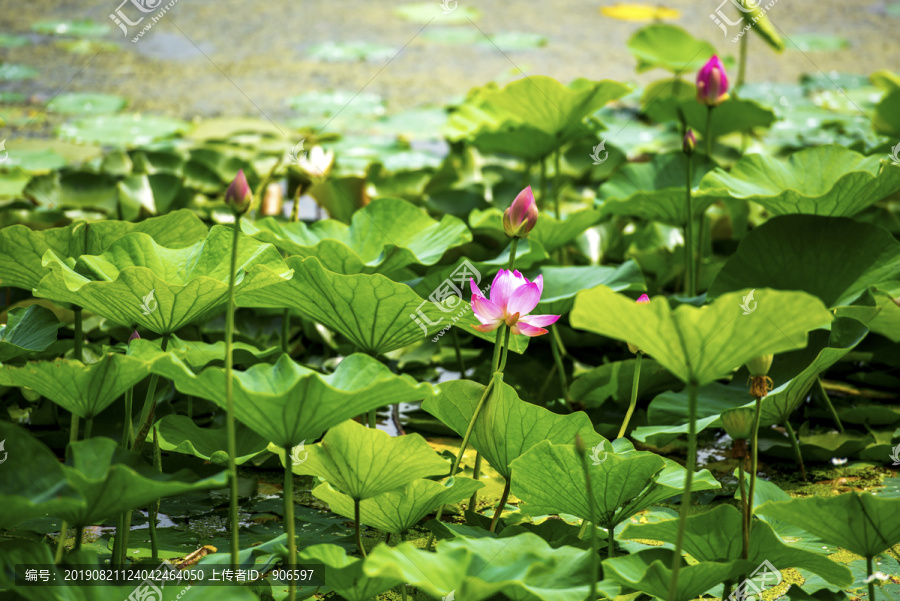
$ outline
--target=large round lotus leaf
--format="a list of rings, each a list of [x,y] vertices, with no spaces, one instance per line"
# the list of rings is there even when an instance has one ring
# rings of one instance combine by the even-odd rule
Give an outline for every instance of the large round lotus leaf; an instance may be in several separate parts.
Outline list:
[[[830,308],[855,302],[872,284],[888,288],[900,286],[900,243],[887,231],[877,226],[844,218],[809,215],[785,215],[770,220],[748,233],[718,273],[707,294],[710,299],[735,290],[750,288],[771,288],[785,290],[802,290],[819,298]]]
[[[79,305],[87,310],[127,326],[140,325],[160,334],[173,332],[194,320],[218,310],[227,300],[231,248],[233,244],[232,227],[214,226],[204,240],[188,247],[176,249],[163,248],[149,235],[138,232],[127,233],[100,255],[82,255],[72,268],[52,250],[45,251],[44,264],[52,272],[42,279],[35,292],[36,296]],[[291,274],[275,247],[241,234],[238,243],[235,297],[287,279]]]
[[[833,317],[819,299],[802,292],[785,292],[768,289],[757,289],[751,294],[747,291],[729,293],[721,296],[712,304],[700,307],[681,305],[673,311],[664,297],[654,297],[649,304],[640,304],[603,286],[578,293],[570,319],[572,326],[633,344],[643,350],[684,382],[694,382],[702,386],[728,374],[754,357],[806,347],[807,331],[828,325]]]
[[[396,534],[404,534],[424,517],[443,505],[456,503],[470,498],[474,492],[483,487],[485,483],[458,476],[442,483],[426,479],[415,480],[404,487],[389,491],[361,501],[360,506],[360,522],[384,532]],[[332,511],[351,519],[356,519],[353,499],[333,488],[325,482],[315,488],[311,493],[317,498],[327,503]]]
[[[444,327],[443,318],[448,314],[435,303],[420,298],[409,286],[395,282],[379,274],[340,275],[325,269],[316,257],[305,258],[296,256],[285,260],[294,273],[290,280],[236,299],[238,306],[272,308],[294,308],[318,322],[348,338],[361,351],[376,355],[403,347],[435,333]]]
[[[653,24],[639,30],[632,35],[627,44],[628,49],[638,61],[637,71],[642,72],[657,67],[665,69],[677,74],[693,74],[709,60],[716,52],[715,48],[708,43],[693,37],[683,29],[674,25],[660,24]]]
[[[0,64],[0,81],[32,79],[36,78],[39,73],[38,70],[28,66],[8,63]]]
[[[679,226],[686,224],[686,177],[687,159],[682,152],[655,155],[651,161],[646,163],[628,163],[615,172],[609,180],[599,188],[601,215],[605,217],[612,215],[624,215]],[[705,211],[717,198],[698,192],[701,180],[709,168],[701,161],[695,159],[692,163],[693,214],[695,218]]]
[[[344,548],[333,544],[319,544],[305,548],[300,552],[299,561],[326,565],[327,569],[322,570],[322,578],[326,586],[332,588],[340,597],[349,601],[368,601],[400,584],[405,585],[406,580],[398,569],[392,566],[377,574],[367,574],[364,570],[368,560],[349,556]]]
[[[450,467],[449,462],[437,454],[420,435],[416,434],[394,437],[379,429],[368,428],[350,419],[328,430],[322,442],[307,446],[308,458],[292,467],[295,474],[319,476],[355,500],[366,499],[406,485],[417,479],[447,474]]]
[[[59,128],[59,136],[80,143],[93,143],[106,146],[129,147],[147,145],[159,139],[171,137],[190,128],[186,122],[168,117],[133,114],[115,114],[89,117],[63,124]]]
[[[594,82],[580,78],[567,87],[550,77],[534,76],[515,81],[500,90],[492,85],[477,89],[451,116],[444,130],[450,141],[469,140],[483,152],[512,154],[528,160],[534,160],[547,156],[567,141],[585,135],[588,131],[582,121],[611,101],[623,96],[631,90],[623,84],[609,80]]]
[[[604,438],[595,432],[587,414],[579,412],[564,416],[556,414],[542,407],[522,401],[512,387],[501,382],[489,398],[476,421],[469,443],[507,480],[511,476],[510,463],[541,441],[548,440],[558,444],[574,443],[576,435],[580,435],[587,445],[609,445]],[[435,416],[461,436],[466,432],[475,410],[486,386],[467,380],[454,380],[440,385],[440,395],[425,400],[421,407]]]
[[[16,357],[37,351],[43,351],[57,340],[57,331],[62,325],[53,312],[46,308],[36,304],[29,307],[19,307],[9,310],[7,316],[7,324],[0,326],[0,362],[6,362]]]
[[[472,237],[464,223],[452,215],[444,215],[440,222],[433,220],[426,212],[402,199],[383,198],[372,202],[354,213],[349,226],[334,220],[319,221],[309,226],[302,222],[287,223],[269,217],[254,223],[249,221],[242,222],[243,232],[272,244],[287,254],[305,257],[316,256],[327,270],[341,274],[376,273],[387,274],[411,265],[434,265],[448,249],[470,242]]]
[[[229,463],[227,435],[224,428],[201,428],[189,416],[169,414],[153,426],[157,433],[160,450],[192,455],[207,461],[225,466]],[[267,449],[267,441],[238,421],[235,433],[237,455],[235,461],[239,466]],[[152,443],[154,435],[150,431],[145,442]]]
[[[81,418],[93,418],[125,393],[128,389],[137,384],[150,373],[150,365],[145,361],[124,355],[108,353],[95,363],[85,365],[80,361],[60,358],[53,361],[30,362],[22,367],[0,366],[0,384],[7,386],[29,387]]]
[[[360,354],[351,355],[343,360],[333,374],[323,375],[296,363],[284,353],[274,365],[257,364],[244,371],[233,371],[235,417],[258,434],[280,447],[300,445],[304,441],[313,441],[334,425],[372,409],[393,403],[417,401],[432,395],[433,391],[428,383],[417,383],[411,376],[393,374],[389,368],[373,358]],[[175,352],[163,353],[152,343],[142,340],[130,343],[132,354],[153,364],[152,370],[173,382],[181,393],[208,399],[223,408],[227,405],[222,392],[225,386],[225,369],[217,367],[208,367],[196,374]]]
[[[797,498],[786,501],[769,501],[756,509],[755,513],[775,518],[800,527],[830,544],[838,546],[865,557],[874,557],[900,542],[900,521],[896,518],[900,510],[900,499],[875,497],[870,493],[849,492],[831,497],[819,497]]]
[[[792,154],[786,162],[764,154],[745,155],[729,172],[717,169],[705,176],[700,185],[700,195],[750,200],[761,205],[774,215],[794,214],[798,213],[835,216],[851,216],[900,190],[900,167],[894,166],[877,156],[867,157],[837,145],[827,145],[802,150]]]
[[[125,106],[126,100],[120,96],[92,93],[67,93],[56,96],[48,103],[47,108],[53,112],[69,114],[92,115],[110,113],[115,113]]]

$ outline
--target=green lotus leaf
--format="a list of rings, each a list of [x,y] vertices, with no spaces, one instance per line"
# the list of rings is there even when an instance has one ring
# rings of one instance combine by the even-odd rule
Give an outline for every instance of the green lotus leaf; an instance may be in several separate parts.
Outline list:
[[[562,220],[558,220],[549,213],[543,213],[538,220],[534,228],[529,235],[529,239],[538,241],[548,253],[570,242],[587,229],[598,223],[601,218],[600,211],[590,208],[567,214]]]
[[[889,136],[900,136],[900,87],[887,92],[875,107],[873,123],[877,132]]]
[[[564,314],[570,312],[574,304],[574,299],[578,292],[600,285],[604,285],[615,291],[645,291],[646,287],[640,268],[634,261],[629,260],[617,266],[542,267],[540,271],[544,286],[540,302],[533,312],[539,314]],[[539,273],[525,273],[533,281]]]
[[[348,556],[342,547],[331,544],[320,544],[308,547],[300,552],[299,561],[323,564],[328,567],[321,574],[326,586],[334,589],[340,597],[349,601],[368,601],[396,586],[405,582],[403,575],[398,569],[390,565],[381,565],[382,569],[376,574],[370,576],[364,572],[363,567],[368,560]]]
[[[193,370],[197,371],[210,366],[224,366],[225,360],[225,342],[208,343],[192,340],[183,340],[172,334],[169,339],[167,351],[175,355]],[[271,360],[276,360],[283,351],[278,347],[271,347],[262,350],[250,344],[237,341],[233,343],[233,361],[235,366],[248,366],[263,362],[267,363]],[[161,339],[153,340],[144,339],[140,344],[152,344],[159,348]]]
[[[292,467],[295,474],[319,476],[355,500],[367,499],[388,491],[402,487],[417,479],[448,474],[450,466],[449,461],[439,456],[419,434],[394,437],[383,431],[373,428],[368,428],[351,419],[329,429],[321,442],[307,446],[308,458]]]
[[[872,285],[900,288],[900,243],[887,231],[875,225],[842,218],[811,215],[784,215],[770,220],[748,233],[741,241],[735,253],[726,261],[710,287],[707,297],[714,298],[737,289],[766,287],[784,290],[801,290],[818,297],[830,308],[852,303]],[[788,263],[783,260],[786,256],[792,257]]]
[[[202,428],[196,425],[192,419],[186,416],[171,414],[162,418],[154,427],[157,431],[160,450],[192,455],[223,466],[228,466],[227,441],[226,431],[222,428]],[[239,466],[267,449],[267,441],[238,421],[235,432],[237,456],[234,460]],[[153,438],[152,433],[148,433],[147,442],[152,444]]]
[[[675,82],[668,80],[646,89],[641,103],[646,102],[645,111],[648,117],[657,122],[680,121],[683,116],[688,126],[701,135],[705,135],[708,115],[708,107],[696,101],[696,88],[693,84],[677,80],[678,90],[674,93]],[[768,128],[777,120],[773,110],[754,100],[742,98],[729,98],[718,106],[712,113],[711,121],[712,135],[714,139],[736,132],[749,132],[757,128]],[[705,160],[698,157],[699,162]],[[700,180],[692,180],[698,184]]]
[[[0,327],[0,362],[5,362],[9,360],[32,352],[44,350],[57,340],[57,331],[62,325],[53,312],[42,306],[36,304],[28,307],[18,307],[9,310],[6,325]]]
[[[599,189],[601,215],[605,217],[612,215],[622,215],[660,222],[675,226],[682,226],[686,221],[686,187],[685,174],[688,160],[682,152],[655,155],[651,161],[646,163],[627,163],[618,170]],[[701,161],[692,161],[693,210],[695,217],[703,213],[716,199],[712,196],[698,193],[698,188],[707,168]]]
[[[746,155],[734,165],[729,173],[718,168],[705,176],[700,184],[700,194],[704,196],[727,197],[753,201],[767,209],[772,215],[807,214],[834,216],[851,216],[900,190],[900,169],[885,162],[878,156],[865,156],[838,145],[824,145],[798,151],[790,156],[787,162],[762,154]]]
[[[684,535],[684,551],[700,562],[726,561],[740,559],[742,552],[741,524],[742,518],[740,511],[733,506],[721,505],[705,513],[688,517]],[[766,560],[779,569],[790,568],[803,568],[821,576],[834,585],[844,588],[853,583],[850,570],[820,554],[796,548],[783,542],[768,523],[756,520],[753,524],[748,560],[757,566]],[[667,543],[675,543],[678,527],[677,520],[666,520],[661,522],[642,524],[627,524],[620,535],[622,539],[640,540],[655,540]]]
[[[234,233],[229,226],[213,226],[205,240],[188,247],[177,249],[166,249],[144,233],[128,233],[99,255],[82,255],[72,268],[50,250],[45,253],[44,262],[52,272],[43,278],[35,291],[36,296],[80,305],[89,311],[127,326],[140,325],[159,334],[170,333],[199,318],[209,316],[224,305],[228,294],[229,261]],[[238,244],[235,297],[281,282],[291,276],[276,248],[241,234]]]
[[[634,590],[643,592],[658,598],[673,601],[689,601],[701,596],[711,588],[727,581],[735,581],[740,577],[752,573],[758,566],[750,561],[740,560],[725,562],[703,562],[692,565],[681,564],[675,597],[669,596],[668,591],[672,574],[671,567],[674,551],[670,549],[647,549],[632,554],[603,561],[604,576]]]
[[[77,360],[60,358],[53,361],[28,362],[23,367],[0,366],[0,384],[10,386],[25,386],[31,388],[60,406],[84,419],[93,418],[124,394],[126,390],[137,384],[150,373],[150,363],[130,356],[108,353],[95,363],[85,364]]]
[[[0,513],[0,528],[8,529],[23,521],[78,507],[82,501],[80,495],[66,480],[64,469],[54,453],[25,430],[6,421],[0,421],[0,438],[4,443],[0,456],[4,460],[0,470],[0,502],[4,510]]]
[[[20,224],[0,229],[0,281],[5,286],[13,286],[31,291],[49,271],[42,263],[45,252],[52,249],[60,258],[77,257],[83,254],[99,254],[106,250],[113,242],[130,232],[142,232],[151,236],[159,245],[171,248],[177,248],[194,244],[207,236],[207,227],[193,213],[185,209],[137,223],[110,220],[93,223],[77,222],[65,227],[37,231]]]
[[[769,501],[756,509],[755,513],[775,518],[802,528],[829,544],[838,546],[865,557],[874,557],[900,542],[900,522],[897,517],[900,506],[900,498],[879,498],[871,494],[852,491],[831,497],[818,497],[796,498],[786,501]]]
[[[360,502],[360,519],[362,523],[382,531],[397,534],[404,534],[430,513],[445,504],[452,504],[470,498],[474,492],[483,487],[485,483],[462,477],[455,477],[442,483],[426,479],[417,479],[403,487],[365,499]],[[327,503],[332,511],[353,520],[355,513],[353,499],[331,487],[327,482],[316,487],[312,492],[315,497]]]
[[[95,93],[65,93],[56,96],[49,101],[46,109],[58,113],[92,115],[117,112],[125,106],[126,100],[119,96]]]
[[[476,89],[469,97],[450,117],[444,129],[445,135],[452,141],[468,140],[483,152],[511,154],[529,160],[545,157],[568,141],[584,135],[588,129],[582,121],[608,103],[625,95],[631,89],[623,84],[609,80],[595,82],[579,79],[567,87],[552,78],[544,76],[533,76],[515,81],[500,89],[493,85]]]
[[[617,403],[628,403],[630,400],[636,363],[635,358],[603,364],[579,376],[572,381],[569,391],[572,400],[582,402],[589,408],[601,407],[608,398]],[[642,357],[638,398],[646,398],[678,385],[678,380],[664,368],[650,358]],[[631,435],[635,436],[636,429]]]
[[[181,120],[163,116],[132,114],[106,114],[85,117],[75,121],[62,124],[57,131],[61,138],[82,144],[89,143],[105,146],[132,147],[147,145],[159,139],[172,137],[189,129],[189,124]]]
[[[588,458],[593,498],[588,495],[581,458],[573,445],[560,445],[545,441],[535,445],[526,453],[512,462],[512,493],[522,500],[528,513],[538,515],[557,513],[571,514],[586,520],[591,520],[590,507],[593,506],[597,523],[606,528],[613,528],[635,514],[680,493],[683,488],[686,470],[677,464],[652,453],[635,451],[632,446],[618,441],[611,447],[607,444],[592,447]],[[706,469],[695,473],[693,490],[711,490],[721,486]],[[558,474],[567,474],[566,479],[560,479]]]
[[[428,383],[418,383],[410,376],[393,374],[389,368],[369,356],[357,354],[344,358],[332,375],[323,375],[293,361],[284,353],[274,365],[257,364],[244,371],[233,371],[235,417],[255,432],[281,448],[298,445],[307,440],[315,440],[329,428],[345,420],[375,408],[392,403],[416,401],[431,395],[433,390]],[[209,400],[224,408],[225,369],[217,367],[208,367],[197,374],[173,352],[161,353],[155,345],[143,340],[131,342],[131,353],[152,363],[153,372],[171,380],[180,392]]]
[[[588,416],[582,412],[566,415],[555,414],[544,408],[520,400],[513,387],[501,382],[486,402],[472,431],[470,443],[501,476],[508,480],[511,475],[510,463],[541,441],[547,440],[560,444],[574,443],[575,436],[580,435],[589,446],[610,444],[603,437],[596,433]],[[425,400],[422,405],[423,409],[435,416],[461,436],[465,433],[477,405],[483,394],[485,386],[468,380],[454,380],[439,385],[440,395]]]
[[[477,538],[459,537],[438,542],[434,554],[415,547],[412,543],[403,543],[394,548],[379,544],[367,557],[363,569],[369,577],[393,574],[399,571],[405,581],[434,597],[449,599],[450,594],[461,600],[482,601],[502,593],[505,597],[519,601],[569,601],[586,598],[589,592],[590,570],[590,557],[581,549],[565,546],[554,549],[536,534],[525,533],[509,538]],[[600,592],[613,599],[619,590],[601,585]]]
[[[225,487],[227,474],[223,472],[211,477],[198,479],[185,469],[173,474],[161,474],[148,465],[135,453],[123,453],[112,439],[99,437],[71,443],[67,450],[67,464],[64,468],[69,482],[82,496],[84,502],[80,507],[57,510],[56,516],[72,524],[82,526],[96,523],[137,507],[143,506],[153,500],[192,492]]]
[[[639,73],[658,67],[676,74],[686,73],[691,74],[697,71],[717,52],[713,46],[706,42],[693,37],[682,28],[666,24],[654,24],[645,27],[634,33],[627,43],[627,47],[638,62],[637,69]]]
[[[733,292],[721,296],[713,303],[700,308],[682,304],[672,312],[666,299],[657,296],[648,304],[639,304],[603,286],[578,293],[570,319],[572,326],[635,344],[684,382],[693,382],[702,386],[728,374],[754,357],[806,347],[808,330],[828,325],[833,317],[819,299],[802,292],[785,292],[768,289],[755,289],[755,301],[752,293]]]
[[[317,258],[289,257],[285,262],[295,273],[290,280],[243,296],[235,300],[239,306],[274,308],[292,308],[346,337],[360,350],[369,354],[376,355],[403,347],[420,340],[444,327],[441,321],[449,312],[421,298],[408,286],[397,283],[379,274],[340,275],[325,269]]]
[[[834,312],[838,316],[846,316],[865,324],[869,331],[879,334],[895,343],[900,342],[900,306],[893,302],[894,297],[900,296],[900,286],[893,287],[889,286],[870,286],[868,293],[856,300],[856,305],[836,307]]]
[[[302,222],[287,223],[270,217],[256,222],[242,221],[242,228],[245,233],[272,244],[285,253],[305,257],[317,256],[327,270],[342,274],[373,273],[387,274],[411,265],[434,265],[448,249],[471,241],[471,235],[463,222],[450,215],[445,215],[440,222],[433,220],[421,209],[404,200],[389,198],[377,199],[354,213],[349,226],[334,220],[319,221],[309,226]]]

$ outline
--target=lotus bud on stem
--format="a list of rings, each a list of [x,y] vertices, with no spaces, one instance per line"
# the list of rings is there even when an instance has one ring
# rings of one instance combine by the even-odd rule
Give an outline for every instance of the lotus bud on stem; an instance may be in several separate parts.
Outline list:
[[[627,341],[628,350],[637,356],[635,365],[630,403],[625,417],[618,433],[617,438],[622,438],[625,434],[631,418],[636,407],[639,386],[641,366],[643,354],[643,351],[633,344]],[[647,304],[651,302],[647,294],[642,294],[636,301],[637,304]]]

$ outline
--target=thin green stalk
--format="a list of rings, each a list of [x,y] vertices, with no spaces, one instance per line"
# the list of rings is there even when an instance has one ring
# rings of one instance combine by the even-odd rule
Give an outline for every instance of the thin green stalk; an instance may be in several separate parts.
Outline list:
[[[296,554],[297,556],[295,533],[292,461],[292,456],[291,454],[292,448],[289,444],[284,447],[284,487],[283,491],[284,513],[284,530],[288,540],[288,559],[287,566],[288,570],[293,570],[296,564]],[[296,594],[296,583],[292,578],[289,582],[289,590],[287,601],[294,601]]]
[[[126,564],[127,553],[130,535],[130,525],[133,512],[130,510],[124,513],[122,518],[123,524],[123,529],[122,540],[120,550],[120,554],[119,563],[124,567]]]
[[[687,157],[686,180],[686,213],[684,250],[685,278],[685,291],[686,295],[691,297],[695,296],[695,285],[693,273],[693,221],[692,198],[692,158],[689,153]]]
[[[627,430],[631,418],[636,407],[639,385],[643,353],[640,349],[636,354],[636,361],[633,378],[633,382],[630,403],[621,427],[616,438],[623,438]]]
[[[824,387],[821,378],[817,378],[817,383],[819,391],[829,411],[839,430],[843,433],[844,429],[841,420],[832,403],[830,397]]]
[[[554,184],[553,188],[554,192],[554,201],[557,220],[562,220],[560,186],[561,182],[560,163],[560,150],[558,147],[554,156]]]
[[[191,420],[193,417],[193,396],[188,395],[187,400],[187,415]]]
[[[497,523],[510,494],[511,484],[511,477],[506,480],[506,482],[501,497],[496,508],[490,525],[489,532],[495,532]]]
[[[236,268],[238,253],[240,225],[241,216],[236,214],[233,226],[233,234],[231,258],[230,262],[228,295],[226,307],[225,352],[225,364],[226,376],[225,381],[227,410],[226,419],[226,430],[228,442],[230,494],[229,521],[231,531],[230,542],[231,559],[232,569],[237,570],[239,562],[238,501],[238,483],[236,459],[236,443],[233,390],[233,355],[234,303]]]
[[[85,425],[84,429],[83,438],[86,440],[90,438],[92,434],[93,421],[93,417],[88,417],[85,421]]]
[[[689,425],[688,440],[688,448],[685,468],[686,472],[679,516],[679,521],[672,565],[671,569],[672,573],[667,597],[667,601],[676,601],[677,586],[680,567],[681,567],[684,532],[691,503],[693,477],[696,465],[697,445],[696,420],[697,412],[697,392],[698,386],[696,382],[692,381],[688,383],[688,421]]]
[[[756,481],[758,469],[758,433],[761,415],[761,398],[756,398],[755,414],[754,421],[751,433],[751,465],[750,482],[747,502],[748,504],[748,513],[747,517],[748,525],[748,533],[752,526],[753,507],[754,503]]]
[[[803,462],[800,446],[795,432],[788,419],[785,420],[785,425],[796,459],[801,471],[801,475],[804,481],[807,481],[807,476],[804,463]]]
[[[589,509],[589,515],[590,521],[583,521],[581,531],[578,536],[581,537],[587,524],[590,523],[591,527],[591,541],[590,552],[591,568],[590,591],[586,601],[596,601],[597,597],[596,588],[596,583],[600,580],[599,573],[600,566],[597,545],[597,535],[595,507],[587,455],[580,442],[576,447],[579,451],[582,461],[582,467],[584,472]],[[612,531],[610,530],[608,541],[609,546],[612,547]]]
[[[614,556],[614,527],[610,526],[607,530],[608,556],[607,554],[608,559],[612,559]]]
[[[127,449],[132,447],[134,437],[133,424],[133,388],[128,388],[125,393],[124,403],[125,402],[123,431],[122,438],[122,446]]]
[[[368,427],[373,429],[377,427],[377,417],[375,409],[372,409],[367,412],[367,423]]]
[[[64,520],[61,524],[60,537],[58,541],[55,558],[55,562],[58,563],[61,561],[66,542],[68,526],[67,522]],[[78,441],[79,425],[79,416],[73,413],[71,414],[69,444],[73,443]]]
[[[151,541],[151,558],[153,562],[158,561],[158,550],[157,521],[159,506],[160,506],[159,499],[152,500],[148,508],[148,518],[149,530]],[[158,436],[158,428],[153,428],[153,464],[158,473],[162,474],[161,455]]]
[[[302,195],[303,191],[303,187],[302,183],[298,183],[295,193],[292,206],[290,220],[292,222],[297,222],[299,219],[299,200]]]
[[[566,376],[564,366],[563,359],[559,349],[556,336],[552,335],[550,336],[551,344],[551,349],[554,361],[556,365],[560,383],[563,401],[566,406],[570,408],[570,402]],[[549,328],[554,332],[556,332],[556,326],[554,325]]]
[[[748,49],[748,36],[744,34],[741,38],[739,53],[739,58],[738,71],[734,90],[735,96],[744,83],[745,79]]]
[[[744,478],[744,471],[743,467],[745,457],[740,457],[738,464],[738,469],[739,487],[741,498],[742,530],[742,550],[741,559],[749,559],[749,539],[748,498]]]
[[[400,586],[402,601],[407,601],[408,597],[407,596],[406,583],[401,583]],[[406,539],[406,535],[403,531],[400,534],[400,543],[402,544]]]
[[[723,585],[723,593],[722,597],[723,601],[729,598],[731,594],[732,586],[733,586],[731,581],[726,581]]]
[[[366,557],[367,555],[361,539],[360,510],[360,499],[354,499],[355,534],[359,551],[362,557]]]
[[[693,274],[693,280],[695,289],[699,289],[701,274],[702,262],[704,251],[704,242],[706,225],[705,224],[705,212],[701,212],[698,221],[698,230],[697,235],[698,239],[698,243]]]
[[[586,519],[583,519],[582,522],[581,526],[577,535],[579,539],[583,540],[585,534],[587,530],[587,528],[590,522]]]
[[[73,308],[74,314],[74,358],[79,361],[83,361],[83,311],[82,307],[76,306]]]
[[[866,561],[867,575],[869,580],[868,585],[868,601],[875,601],[875,596],[874,581],[871,577],[874,571],[873,566],[873,556],[866,556]]]
[[[121,529],[123,525],[122,519],[123,521],[124,514],[119,514],[116,519],[116,526],[115,537],[113,543],[113,547],[110,562],[113,567],[120,567],[119,560],[121,540]]]
[[[705,138],[707,159],[712,163],[712,118],[713,108],[711,105],[707,107],[706,134]]]
[[[507,270],[513,270],[518,246],[519,238],[515,237],[511,240],[509,260]]]
[[[476,456],[473,468],[473,476],[472,476],[475,481],[480,481],[482,458],[480,453],[476,453]],[[477,503],[477,491],[475,491],[470,498],[468,507],[469,511],[474,511]]]
[[[540,199],[539,206],[543,207],[547,207],[547,187],[546,164],[546,157],[542,157],[540,160]]]
[[[466,369],[464,361],[461,352],[457,328],[451,328],[451,330],[458,367],[460,374],[460,378],[464,378]]]
[[[289,353],[289,343],[290,321],[290,310],[287,308],[283,309],[281,336],[281,345],[283,353]]]
[[[159,377],[158,373],[152,373],[150,379],[147,392],[141,414],[141,427],[134,441],[133,450],[140,452],[151,425],[155,408],[155,395]],[[167,333],[163,334],[161,345],[161,350],[165,353],[171,333]]]

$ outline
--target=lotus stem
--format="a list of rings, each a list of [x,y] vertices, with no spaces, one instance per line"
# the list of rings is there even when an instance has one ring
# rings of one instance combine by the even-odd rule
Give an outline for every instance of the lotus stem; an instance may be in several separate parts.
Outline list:
[[[709,105],[707,108],[706,133],[705,139],[707,159],[712,165],[712,122],[713,106]]]
[[[125,413],[122,438],[122,446],[125,448],[129,448],[132,446],[134,438],[133,423],[133,387],[126,390],[124,399],[125,405]]]
[[[408,597],[407,596],[406,583],[401,583],[400,588],[402,599],[402,601],[407,601]],[[406,539],[406,534],[402,531],[399,536],[401,545]]]
[[[360,510],[360,499],[354,499],[355,532],[356,540],[361,556],[365,558],[367,555],[361,539]]]
[[[748,49],[748,36],[744,35],[741,39],[739,51],[739,56],[738,71],[735,86],[735,95],[742,86],[745,80],[746,69]]]
[[[682,494],[678,528],[674,552],[671,578],[667,597],[667,601],[676,601],[678,577],[682,559],[682,551],[687,517],[690,510],[693,476],[696,464],[697,437],[696,428],[697,402],[697,394],[698,384],[692,380],[688,385],[688,422],[689,426],[688,439],[688,448],[686,462],[685,487]]]
[[[191,420],[193,417],[193,396],[188,396],[187,399],[187,415]]]
[[[844,428],[840,419],[822,382],[821,377],[816,379],[819,391],[832,417],[836,424],[839,431],[843,432]]]
[[[160,504],[159,499],[155,499],[149,504],[148,509],[149,530],[151,542],[151,558],[154,562],[158,561],[157,515]],[[153,427],[153,464],[158,473],[162,474],[161,455],[158,436],[158,428]]]
[[[546,157],[542,157],[540,160],[540,206],[545,207],[547,206],[547,192]]]
[[[868,586],[868,601],[875,601],[874,577],[873,579],[872,576],[874,572],[873,565],[873,557],[870,555],[866,555],[866,562]]]
[[[74,358],[83,363],[83,309],[79,306],[73,306],[74,316]]]
[[[58,563],[61,561],[66,542],[68,526],[67,522],[64,519],[61,524],[60,537],[58,541],[55,558],[55,562]],[[70,444],[78,441],[79,425],[79,418],[77,414],[73,413],[71,415],[69,443]]]
[[[685,285],[685,294],[690,297],[695,296],[695,286],[693,274],[693,218],[692,195],[692,157],[687,154],[686,181],[686,211],[684,251]]]
[[[86,440],[90,438],[92,434],[93,422],[93,417],[86,417],[83,437]]]
[[[747,519],[749,532],[752,526],[752,522],[756,483],[758,468],[758,432],[760,423],[761,411],[761,397],[756,397],[756,404],[754,420],[751,432],[751,465],[750,482],[747,503],[748,508]]]
[[[462,356],[461,351],[457,329],[455,328],[451,328],[455,352],[456,357],[460,374],[460,378],[464,378],[466,369],[464,361]]]
[[[283,491],[284,513],[284,530],[288,540],[288,570],[293,570],[296,564],[296,549],[295,528],[294,509],[293,488],[292,457],[291,453],[292,449],[291,445],[285,445],[284,450],[284,487]],[[289,590],[287,601],[294,601],[296,594],[296,582],[292,579],[289,580]],[[357,533],[359,528],[358,523],[359,517],[357,513]],[[357,511],[358,513],[358,501],[357,503]]]
[[[230,262],[228,294],[226,307],[225,348],[225,381],[227,410],[226,417],[226,430],[228,442],[230,494],[229,516],[230,530],[230,548],[232,569],[237,570],[239,559],[238,504],[238,483],[236,459],[236,443],[233,390],[233,355],[234,309],[235,284],[241,215],[237,214],[233,226],[233,237]]]
[[[510,253],[508,265],[507,270],[513,271],[514,267],[515,261],[519,239],[515,237],[511,239]]]
[[[732,582],[730,581],[726,581],[723,585],[723,593],[722,597],[723,601],[726,599],[728,599],[731,594],[732,586]]]
[[[549,328],[554,332],[550,335],[552,355],[557,368],[563,401],[566,406],[570,407],[568,387],[567,382],[562,355],[559,348],[556,335],[557,330],[557,326],[554,325]]]
[[[151,374],[147,392],[141,414],[141,421],[142,425],[134,441],[133,450],[140,452],[153,420],[153,416],[155,409],[155,394],[159,377],[157,373]],[[171,334],[167,332],[163,334],[161,345],[161,349],[164,353],[167,349],[168,342]]]
[[[561,205],[561,193],[560,185],[561,181],[560,166],[560,150],[558,147],[554,154],[554,183],[553,187],[555,208],[557,220],[562,220]]]
[[[290,310],[287,308],[283,309],[281,336],[281,345],[283,353],[289,353],[289,343],[290,321]]]
[[[303,193],[303,187],[302,183],[298,183],[295,193],[291,210],[290,222],[297,222],[299,219],[299,200]]]
[[[586,601],[596,601],[597,597],[596,590],[596,583],[600,578],[599,574],[600,566],[597,544],[597,535],[595,507],[591,479],[587,456],[580,438],[576,438],[576,452],[581,457],[582,467],[584,474],[589,508],[589,517],[591,521],[583,520],[579,538],[582,537],[586,527],[590,523],[591,531],[591,541],[590,552],[591,566],[590,591]],[[609,548],[612,548],[612,531],[610,530],[608,541]]]
[[[491,521],[489,532],[495,532],[499,518],[505,506],[509,496],[511,487],[511,477],[506,479],[506,482],[501,496]]]
[[[367,413],[367,423],[368,427],[373,429],[377,427],[377,417],[375,409],[370,409]]]
[[[745,482],[743,465],[746,457],[739,457],[738,468],[739,487],[741,499],[742,535],[742,551],[741,558],[745,560],[749,558],[749,534],[748,499]]]
[[[627,430],[631,418],[636,407],[638,394],[643,352],[640,349],[636,354],[636,361],[633,378],[633,382],[630,403],[621,427],[616,438],[623,438]]]
[[[693,274],[693,279],[695,290],[699,289],[699,285],[701,277],[701,271],[704,251],[705,223],[706,212],[700,212],[698,219],[698,229],[697,233],[698,243]]]
[[[481,473],[482,456],[477,452],[473,468],[473,479],[479,482]],[[477,503],[477,491],[475,491],[470,498],[468,507],[469,511],[475,511],[475,507]]]
[[[795,432],[788,419],[785,419],[785,425],[795,456],[795,458],[800,468],[802,477],[804,481],[807,481],[807,476],[804,463],[803,462],[800,446]]]

